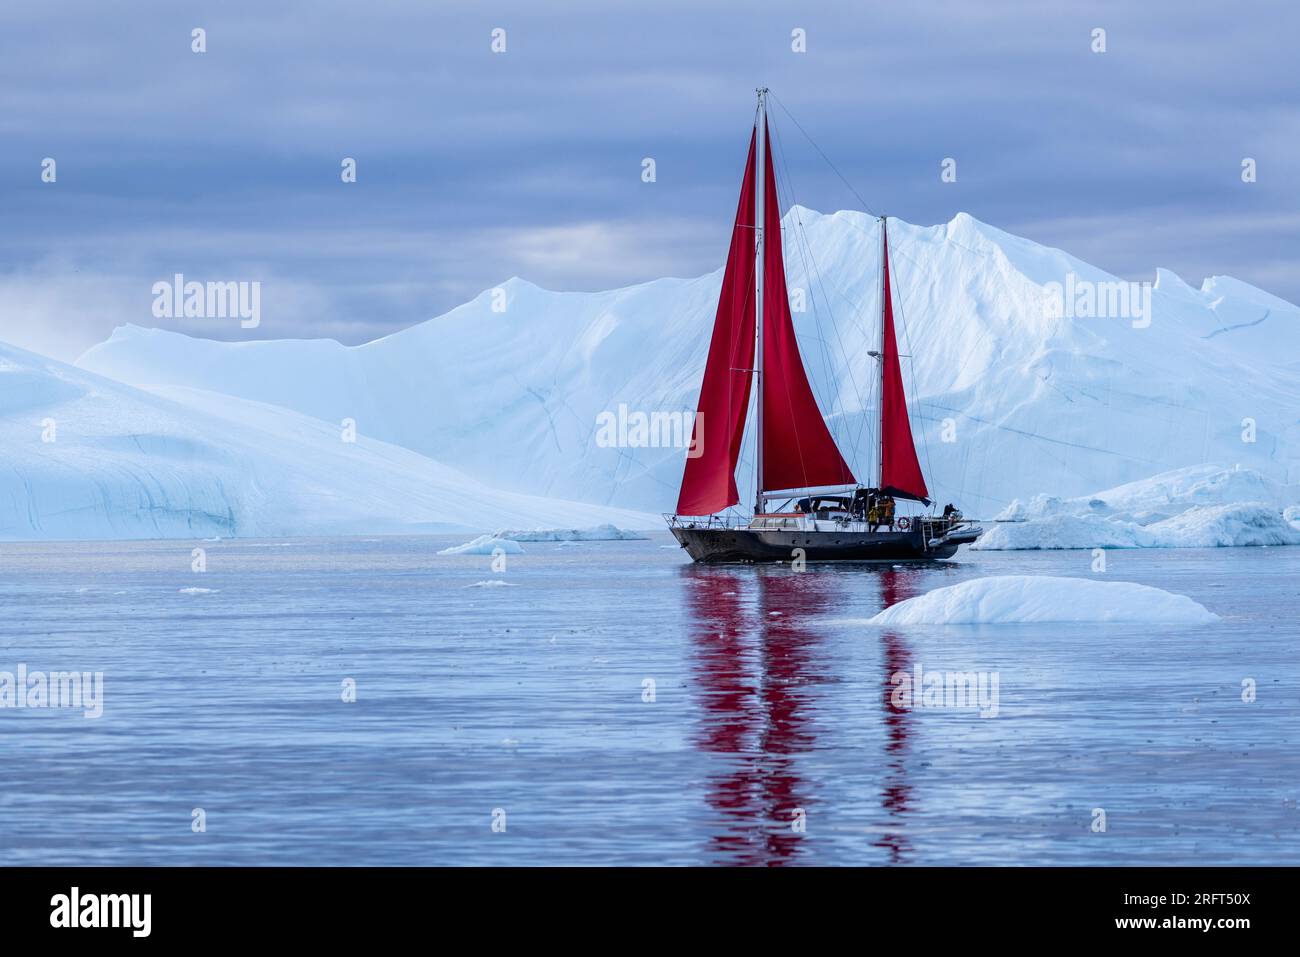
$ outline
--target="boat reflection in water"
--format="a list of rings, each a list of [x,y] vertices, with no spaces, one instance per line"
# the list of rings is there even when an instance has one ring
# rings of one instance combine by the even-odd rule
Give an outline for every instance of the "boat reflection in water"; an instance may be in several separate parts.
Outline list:
[[[904,832],[904,821],[911,807],[912,789],[907,779],[908,739],[912,716],[906,707],[896,707],[893,700],[894,684],[891,676],[900,672],[911,672],[912,657],[904,636],[894,631],[883,631],[879,637],[883,645],[882,704],[886,733],[885,778],[881,793],[881,801],[886,814],[885,830],[875,845],[888,851],[890,864],[904,863],[906,855],[911,849]],[[881,607],[886,608],[914,596],[916,589],[912,586],[916,570],[891,568],[880,573]]]
[[[844,680],[829,667],[824,645],[830,640],[816,624],[842,606],[845,587],[880,589],[883,606],[911,596],[909,569],[859,567],[849,574],[797,573],[780,566],[737,567],[688,565],[681,572],[691,619],[693,690],[701,715],[692,743],[701,750],[721,758],[725,769],[705,782],[705,800],[719,823],[710,829],[710,862],[742,865],[778,865],[811,859],[815,842],[794,827],[801,810],[823,835],[832,828],[839,838],[862,841],[862,863],[905,863],[909,848],[903,828],[913,800],[907,776],[909,713],[891,706],[892,673],[911,668],[911,656],[901,634],[861,635],[861,640],[883,640],[882,675],[868,684],[881,689],[878,703],[867,701],[883,718],[883,755],[876,744],[865,745],[860,764],[863,786],[880,790],[868,800],[884,810],[884,823],[866,822],[856,813],[837,823],[816,812],[830,809],[800,772],[804,757],[833,744],[835,718],[825,708],[833,686]],[[861,793],[851,803],[857,806],[870,796]]]

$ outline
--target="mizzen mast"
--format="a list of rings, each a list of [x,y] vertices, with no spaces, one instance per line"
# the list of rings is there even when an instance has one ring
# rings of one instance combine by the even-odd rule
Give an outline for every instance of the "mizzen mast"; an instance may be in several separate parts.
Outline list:
[[[764,306],[764,262],[766,183],[767,124],[766,119],[766,102],[767,88],[757,88],[758,99],[756,123],[756,186],[754,197],[755,240],[754,244],[755,310],[755,349],[756,443],[756,483],[754,515],[762,514],[765,510],[764,501],[763,381]]]

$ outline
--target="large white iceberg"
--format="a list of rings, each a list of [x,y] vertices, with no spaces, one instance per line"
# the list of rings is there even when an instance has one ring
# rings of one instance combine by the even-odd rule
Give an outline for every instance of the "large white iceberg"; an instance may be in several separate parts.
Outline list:
[[[1161,548],[1300,545],[1300,528],[1287,516],[1295,514],[1293,503],[1300,498],[1300,487],[1276,483],[1255,470],[1205,465],[1176,470],[1087,496],[1068,498],[1040,495],[1026,502],[1015,501],[991,523],[973,548],[983,550],[1124,548],[1155,547]]]
[[[1190,598],[1142,584],[1049,576],[991,576],[940,588],[891,606],[870,619],[868,624],[893,627],[944,624],[1080,623],[1132,622],[1202,624],[1219,620],[1217,616]]]
[[[1282,481],[1300,457],[1300,391],[1295,387],[1300,346],[1300,308],[1243,283],[1216,277],[1195,288],[1164,269],[1151,278],[1151,314],[1131,319],[1061,317],[1049,309],[1049,284],[1116,282],[1118,278],[1073,257],[961,215],[932,227],[891,221],[891,239],[899,254],[893,278],[913,422],[932,497],[981,518],[1041,491],[1072,497],[1206,461],[1236,462]],[[621,289],[587,293],[549,291],[515,278],[436,318],[359,346],[324,340],[219,342],[159,329],[124,327],[80,358],[81,366],[138,386],[185,385],[281,405],[330,423],[353,416],[369,435],[444,461],[496,488],[657,511],[674,508],[690,425],[677,419],[647,442],[611,441],[596,424],[603,414],[691,414],[696,405],[722,269],[694,279],[660,279]],[[851,466],[870,475],[878,413],[871,388],[880,328],[857,307],[877,301],[878,224],[863,212],[819,213],[795,206],[783,218],[790,288],[804,293],[810,307],[793,318],[813,391]],[[753,442],[748,436],[738,472],[741,502],[752,502]],[[1213,503],[1267,501],[1243,488]],[[551,522],[538,518],[491,527],[527,528]]]
[[[361,420],[355,442],[345,441],[341,426],[267,404],[215,393],[179,388],[145,391],[0,343],[0,540],[38,539],[276,537],[294,535],[476,531],[531,522],[566,527],[605,523],[644,528],[660,526],[659,516],[497,490],[422,455],[370,438]]]

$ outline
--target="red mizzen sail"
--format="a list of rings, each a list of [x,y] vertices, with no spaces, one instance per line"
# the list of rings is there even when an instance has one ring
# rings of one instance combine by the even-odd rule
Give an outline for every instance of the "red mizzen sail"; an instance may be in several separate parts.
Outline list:
[[[763,404],[763,465],[764,491],[857,484],[854,477],[831,436],[810,388],[798,349],[789,304],[782,254],[781,219],[770,141],[765,128],[764,271],[762,400]]]
[[[738,503],[739,497],[734,474],[741,447],[751,386],[755,346],[755,220],[755,133],[752,137],[695,420],[691,448],[688,454],[677,506],[677,515],[700,516],[714,514]]]
[[[893,495],[929,503],[928,490],[921,471],[910,426],[895,334],[887,241],[887,236],[883,241],[882,274],[883,374],[881,429],[881,489]]]

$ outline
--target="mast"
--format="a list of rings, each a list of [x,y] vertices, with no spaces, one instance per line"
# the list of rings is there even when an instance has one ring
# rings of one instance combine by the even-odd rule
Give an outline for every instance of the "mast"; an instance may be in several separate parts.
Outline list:
[[[898,347],[892,300],[892,286],[887,235],[887,219],[881,217],[881,314],[882,338],[880,354],[881,366],[881,430],[879,488],[895,498],[906,498],[930,505],[929,494],[916,451],[915,440],[911,429]],[[884,459],[887,451],[890,459]]]
[[[882,215],[879,219],[881,230],[881,237],[879,253],[880,308],[880,337],[878,357],[880,391],[879,396],[879,440],[876,489],[884,489],[883,477],[885,423],[884,394],[885,358],[885,320],[886,298],[888,294],[888,285],[885,274],[886,264],[885,254],[886,244],[886,217]]]
[[[756,127],[756,187],[754,195],[755,237],[754,249],[755,263],[755,345],[756,445],[756,483],[754,515],[764,512],[764,466],[763,417],[764,261],[766,187],[766,98],[767,88],[757,88],[758,101]]]

